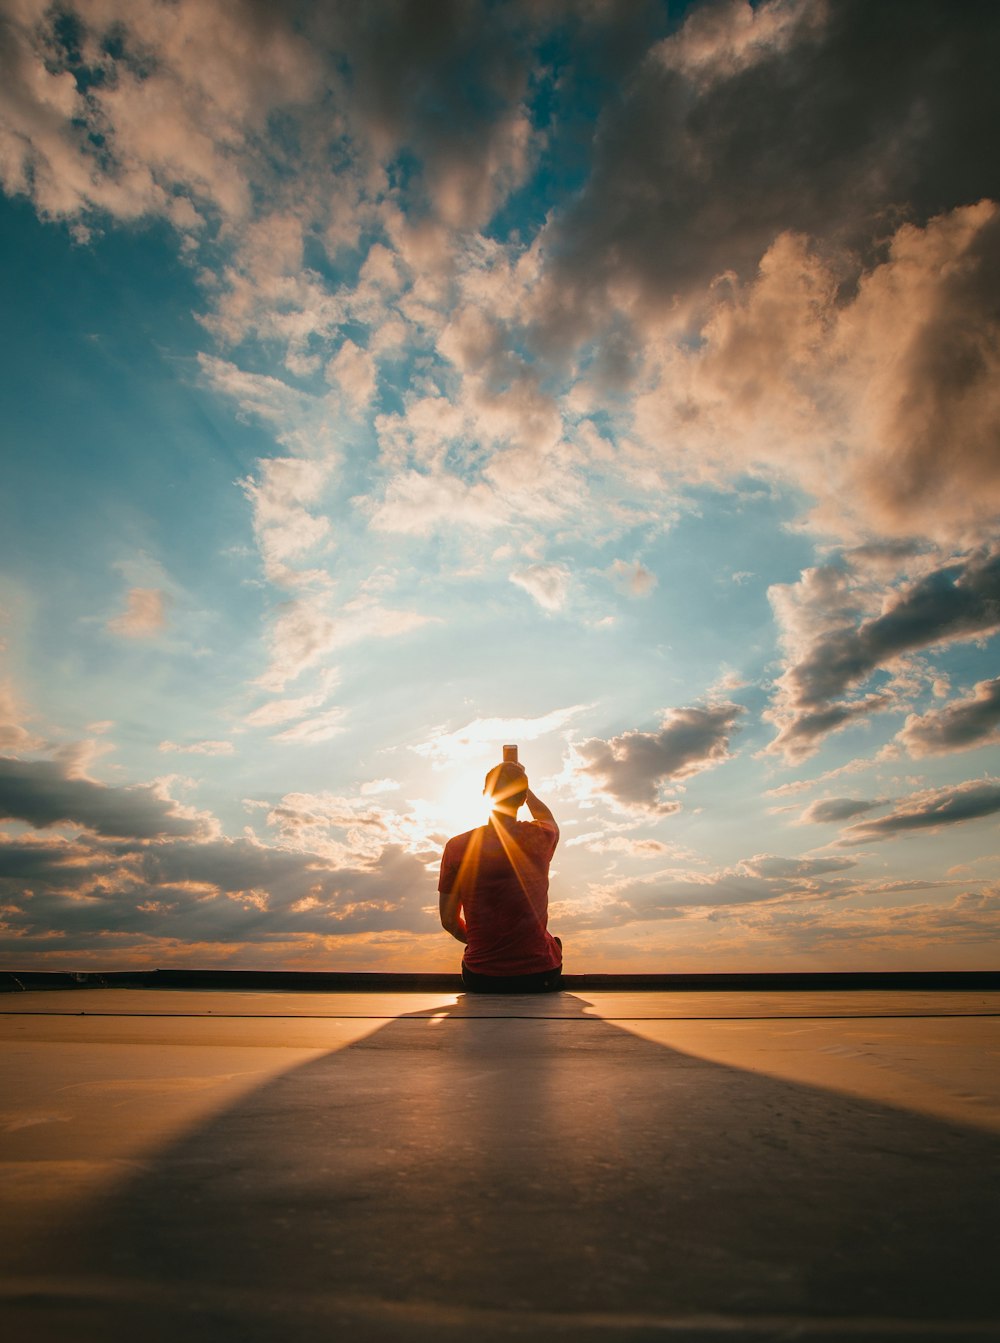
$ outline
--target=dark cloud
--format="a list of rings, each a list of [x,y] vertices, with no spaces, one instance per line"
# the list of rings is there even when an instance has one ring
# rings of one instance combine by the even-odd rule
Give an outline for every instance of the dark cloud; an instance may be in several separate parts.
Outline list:
[[[621,803],[666,813],[678,809],[678,803],[660,801],[658,788],[667,781],[684,779],[728,758],[730,738],[743,707],[729,702],[702,707],[693,706],[670,710],[658,732],[631,731],[606,741],[596,737],[581,744],[580,753],[584,761],[583,771],[596,780],[604,791]]]
[[[805,653],[780,679],[779,706],[768,715],[781,724],[781,731],[769,749],[797,758],[807,754],[817,740],[851,721],[896,705],[892,694],[871,694],[864,699],[840,701],[838,697],[902,654],[995,631],[1000,627],[1000,554],[978,552],[967,558],[942,565],[899,591],[880,615],[853,626],[844,626],[818,635]]]
[[[557,115],[571,100],[594,95],[594,88],[613,86],[640,58],[654,36],[667,28],[668,11],[651,0],[619,0],[584,7],[571,0],[506,0],[505,4],[470,3],[465,0],[382,0],[377,6],[350,4],[322,7],[310,20],[311,31],[346,64],[348,109],[354,125],[370,138],[383,159],[405,151],[423,179],[430,204],[450,224],[486,223],[508,189],[527,176],[532,160],[548,144],[558,149],[560,175],[567,159],[581,162],[591,133]],[[545,88],[544,130],[529,120],[527,110],[542,84]],[[549,42],[548,61],[539,59],[538,44]],[[410,185],[405,171],[398,176],[404,189]]]
[[[964,562],[946,564],[907,587],[882,615],[863,622],[858,628],[837,630],[820,639],[788,676],[798,705],[818,705],[845,691],[891,659],[903,653],[947,641],[968,638],[1000,628],[1000,554],[977,555]]]
[[[885,235],[885,222],[901,209],[920,222],[950,207],[1000,195],[1000,168],[992,144],[992,127],[1000,115],[1000,88],[994,74],[1000,12],[989,0],[945,7],[936,0],[846,0],[751,6],[737,2],[694,6],[684,32],[649,52],[627,80],[621,99],[608,105],[597,131],[592,175],[575,205],[554,225],[549,240],[562,285],[576,292],[576,312],[613,288],[660,307],[731,270],[747,277],[780,231],[792,230],[868,251]],[[745,40],[752,15],[759,41]]]
[[[849,798],[831,798],[814,801],[803,813],[800,819],[804,823],[837,823],[865,813],[884,803],[878,799],[872,800]]]
[[[854,866],[854,860],[834,857],[814,858],[790,858],[773,855],[759,855],[743,861],[741,865],[750,874],[766,878],[790,879],[795,878],[808,878],[843,870]]]
[[[894,708],[894,700],[887,695],[871,695],[862,699],[849,702],[838,702],[820,710],[796,713],[788,723],[784,724],[779,734],[768,749],[772,751],[782,751],[793,760],[800,759],[812,753],[813,748],[822,738],[851,724],[864,719],[875,713]]]
[[[942,709],[931,711],[921,716],[910,715],[897,738],[914,758],[971,749],[997,742],[1000,722],[1000,678],[978,682],[971,697],[956,701]]]
[[[57,761],[27,761],[0,756],[0,818],[24,821],[39,829],[62,823],[79,825],[100,835],[141,839],[195,836],[206,833],[206,820],[184,815],[175,801],[161,797],[149,787],[113,788],[88,779],[68,776],[65,765]]]
[[[912,795],[893,811],[883,816],[852,825],[843,832],[841,843],[847,845],[863,844],[908,833],[936,830],[943,827],[1000,813],[1000,783],[989,779],[971,781],[951,787],[924,791]]]
[[[394,930],[428,932],[437,926],[425,910],[433,901],[433,880],[421,860],[391,845],[366,870],[345,870],[316,853],[270,848],[249,839],[170,840],[148,847],[86,839],[72,843],[39,837],[28,841],[0,841],[0,891],[3,895],[5,939],[12,950],[24,939],[59,933],[71,939],[135,936],[190,942],[241,943]]]

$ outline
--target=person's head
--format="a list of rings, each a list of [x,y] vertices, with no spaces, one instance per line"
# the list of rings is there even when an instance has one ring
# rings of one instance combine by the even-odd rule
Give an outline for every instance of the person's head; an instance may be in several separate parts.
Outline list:
[[[526,799],[528,790],[528,779],[522,766],[509,762],[504,762],[490,770],[485,779],[484,792],[490,799],[494,810],[514,816]]]

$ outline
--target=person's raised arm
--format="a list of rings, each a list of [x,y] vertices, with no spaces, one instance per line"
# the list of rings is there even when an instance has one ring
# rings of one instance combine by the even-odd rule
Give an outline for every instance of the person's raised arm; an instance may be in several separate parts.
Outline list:
[[[529,789],[525,801],[533,820],[547,823],[553,827],[558,834],[558,826],[550,809]]]

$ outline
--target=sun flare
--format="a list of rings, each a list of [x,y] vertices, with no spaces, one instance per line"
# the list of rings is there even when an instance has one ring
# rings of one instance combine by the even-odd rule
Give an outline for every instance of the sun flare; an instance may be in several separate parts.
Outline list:
[[[436,824],[450,835],[459,834],[485,823],[490,814],[491,808],[490,800],[483,794],[483,782],[485,771],[464,769],[456,774],[449,773],[442,777],[442,786],[429,796],[430,809]]]

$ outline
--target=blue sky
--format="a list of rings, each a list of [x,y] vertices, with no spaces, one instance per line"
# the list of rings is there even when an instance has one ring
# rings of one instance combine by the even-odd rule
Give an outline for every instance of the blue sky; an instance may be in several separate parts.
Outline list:
[[[698,3],[268,5],[156,0],[5,1],[0,121],[0,228],[6,298],[0,333],[0,424],[5,482],[0,550],[0,956],[9,967],[172,965],[395,969],[451,968],[457,951],[436,923],[436,867],[445,838],[480,821],[482,776],[514,740],[563,830],[552,878],[552,921],[574,970],[976,968],[994,964],[999,930],[1000,514],[1000,185],[990,133],[998,18],[994,5],[796,1]]]

